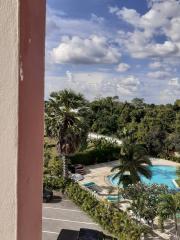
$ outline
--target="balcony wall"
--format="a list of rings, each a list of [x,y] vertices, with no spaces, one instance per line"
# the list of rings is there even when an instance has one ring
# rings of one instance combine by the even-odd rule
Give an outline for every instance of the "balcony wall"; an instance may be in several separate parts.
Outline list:
[[[8,0],[4,1],[0,1],[0,80],[0,170],[0,239],[5,240],[41,240],[41,215],[42,193],[42,170],[43,148],[43,129],[44,65],[44,51],[45,19],[45,1],[29,0]]]

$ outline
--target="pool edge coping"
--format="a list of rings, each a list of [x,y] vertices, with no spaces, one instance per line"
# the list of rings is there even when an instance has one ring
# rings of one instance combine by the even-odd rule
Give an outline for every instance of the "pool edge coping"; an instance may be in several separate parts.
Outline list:
[[[180,189],[180,187],[177,183],[176,180],[178,179],[172,179],[173,184],[175,185],[177,189]]]
[[[112,183],[108,178],[109,177],[114,174],[109,174],[106,176],[104,176],[104,179],[107,184],[115,188],[115,187]],[[178,191],[179,189],[180,191],[180,186],[178,185],[176,181],[178,179],[172,179],[173,184],[174,184]],[[166,166],[178,168],[176,167],[178,166],[166,165],[161,164],[163,165],[155,164],[151,166],[164,166],[168,167]]]

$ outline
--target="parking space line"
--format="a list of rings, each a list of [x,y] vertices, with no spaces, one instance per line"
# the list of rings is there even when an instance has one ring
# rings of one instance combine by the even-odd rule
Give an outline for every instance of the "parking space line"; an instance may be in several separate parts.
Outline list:
[[[42,231],[42,233],[53,234],[58,235],[60,234],[56,232],[46,231]]]
[[[50,218],[44,217],[41,219],[46,220],[59,221],[66,222],[77,223],[81,224],[94,225],[98,225],[98,224],[91,222],[83,222],[70,220],[62,219]]]
[[[60,208],[48,207],[42,207],[45,209],[50,209],[57,210],[66,211],[79,212],[83,212],[80,210],[68,209],[64,208]]]

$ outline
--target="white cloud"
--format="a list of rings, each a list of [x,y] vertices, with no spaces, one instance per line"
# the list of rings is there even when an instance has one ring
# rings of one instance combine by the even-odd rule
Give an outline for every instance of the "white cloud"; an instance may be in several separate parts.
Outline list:
[[[47,6],[46,27],[46,37],[48,46],[50,45],[54,47],[57,43],[58,40],[59,42],[60,37],[64,35],[71,36],[78,36],[82,38],[86,38],[94,34],[99,34],[99,35],[108,37],[109,36],[109,32],[107,32],[107,30],[106,19],[93,13],[91,15],[89,18],[84,19],[73,18],[69,16],[64,13],[63,15],[63,12],[59,14],[59,10],[56,10],[52,9],[48,6]],[[111,30],[111,34],[112,36],[112,32]]]
[[[180,33],[179,29],[180,25],[180,16],[176,18],[172,18],[165,29],[164,30],[165,34],[173,41],[178,42],[180,42]]]
[[[70,88],[76,91],[76,92],[80,92],[84,94],[89,99],[93,99],[101,94],[104,97],[109,96],[113,96],[117,95],[121,98],[130,99],[136,96],[139,92],[141,87],[141,83],[139,79],[133,75],[122,77],[117,77],[113,74],[102,72],[74,72],[72,80],[68,75],[66,71],[66,75],[58,77],[54,76],[50,76],[46,78],[46,97],[47,99],[51,91],[56,91],[61,90],[65,88]]]
[[[47,3],[46,12],[47,16],[66,16],[67,15],[66,12],[59,9],[51,8]]]
[[[109,7],[109,11],[122,21],[119,24],[120,28],[117,32],[117,24],[111,29],[112,24],[108,24],[109,20],[93,13],[84,19],[73,18],[67,15],[63,12],[59,13],[55,10],[48,14],[47,21],[47,47],[48,51],[46,51],[47,70],[46,97],[51,90],[58,90],[66,88],[71,88],[78,92],[81,92],[90,99],[100,95],[105,96],[109,96],[118,95],[127,100],[133,97],[143,97],[150,102],[172,102],[174,98],[180,96],[179,82],[179,78],[175,77],[179,74],[180,40],[180,33],[179,29],[180,23],[180,1],[170,0],[147,0],[149,5],[148,9],[143,15],[139,13],[134,9],[113,7]],[[136,67],[136,72],[130,76],[126,76],[130,72],[134,72],[134,67],[131,71],[127,72],[130,67],[129,63],[133,63]],[[121,53],[126,54],[122,57],[126,63],[121,62]],[[141,59],[139,60],[131,60],[130,57]],[[69,67],[68,63],[77,65]],[[80,64],[86,64],[89,66],[83,66]],[[146,58],[145,61],[140,60]],[[122,23],[124,20],[126,24]]]
[[[168,89],[168,88],[166,89],[161,91],[160,93],[160,97],[159,97],[161,102],[164,104],[164,103],[175,102],[178,98],[179,100],[180,90],[178,89],[174,89],[176,88]]]
[[[101,24],[104,23],[104,18],[102,17],[97,16],[96,14],[92,13],[91,16],[91,21],[95,23]]]
[[[164,102],[173,102],[177,99],[179,98],[180,94],[180,78],[178,77],[177,77],[170,79],[168,82],[168,84],[165,89],[163,89],[160,93],[160,100]]]
[[[118,12],[119,8],[116,6],[114,7],[110,6],[109,8],[109,12],[112,14]]]
[[[163,66],[162,62],[161,62],[155,61],[157,62],[153,62],[149,64],[149,67],[152,69],[157,69],[163,67]]]
[[[130,76],[128,76],[118,80],[120,81],[117,83],[117,87],[120,93],[124,95],[132,95],[138,91],[140,84],[140,82],[138,78],[132,75]]]
[[[149,78],[162,79],[169,77],[171,74],[169,72],[161,71],[154,71],[156,72],[151,72],[147,73],[147,75]]]
[[[116,95],[120,97],[126,97],[126,99],[130,97],[137,96],[137,94],[140,94],[141,88],[141,84],[140,80],[136,77],[132,75],[128,75],[130,76],[119,77],[115,77],[111,79],[109,77],[108,81],[107,79],[104,80],[102,85],[101,88],[107,97],[109,93],[109,95],[112,96]]]
[[[159,57],[180,56],[180,33],[179,29],[180,23],[180,1],[172,0],[161,0],[157,1],[151,0],[153,1],[148,1],[150,9],[143,15],[140,15],[136,10],[132,9],[124,8],[126,7],[120,9],[116,8],[112,11],[112,9],[110,12],[115,14],[122,20],[130,24],[135,30],[128,32],[119,31],[119,43],[124,45],[132,57],[136,58]],[[156,36],[161,36],[161,38],[164,38],[164,42],[158,42]]]
[[[177,77],[170,79],[168,83],[169,86],[171,86],[175,87],[180,90],[180,79]]]
[[[136,28],[143,29],[143,30],[148,32],[149,31],[152,33],[158,29],[167,26],[165,25],[169,23],[169,20],[179,16],[180,4],[180,2],[175,0],[165,0],[161,1],[157,1],[152,4],[150,9],[143,15],[141,16],[137,11],[133,9],[129,9],[125,7],[122,8],[115,11],[116,15],[121,19],[132,25]]]
[[[125,7],[122,8],[122,9],[115,11],[116,15],[120,18],[121,18],[125,21],[133,25],[135,25],[139,24],[140,16],[140,15],[136,10],[132,9],[128,9]]]
[[[54,62],[54,63],[58,63],[60,64],[64,63],[81,64],[112,64],[117,63],[120,59],[121,55],[117,48],[114,47],[109,44],[107,39],[104,37],[100,37],[96,35],[94,35],[88,38],[81,38],[77,36],[75,36],[71,38],[67,36],[62,38],[62,39],[58,47],[54,48],[52,51],[52,58]]]
[[[73,79],[71,79],[67,76],[67,72],[65,76],[51,76],[47,77],[45,82],[46,84],[46,88],[45,86],[46,91],[45,95],[47,99],[50,93],[50,92],[55,91],[61,90],[67,88],[73,89],[74,91],[82,93],[89,99],[94,99],[94,98],[99,96],[100,93],[105,94],[105,92],[101,90],[105,87],[104,86],[112,76],[108,74],[101,72],[75,72],[71,75],[73,75]],[[108,91],[107,94],[108,96]]]
[[[158,59],[153,59],[153,61],[148,64],[149,68],[155,71],[162,71],[171,73],[171,76],[177,73],[177,68],[179,63],[178,58],[168,57],[170,58],[163,58],[162,60]]]
[[[131,32],[125,33],[124,31],[124,35],[123,37],[123,32],[119,33],[121,34],[120,39],[116,40],[121,44],[123,44],[132,57],[141,59],[149,57],[166,57],[170,56],[175,55],[177,54],[179,50],[178,45],[170,41],[166,41],[163,43],[154,43],[154,41],[149,41],[149,37],[145,33],[138,30],[133,31],[135,32]]]
[[[150,49],[153,51],[152,56],[154,55],[165,56],[172,53],[176,53],[178,50],[177,46],[172,42],[170,41],[165,41],[163,44],[159,44],[159,43],[152,45],[150,45]]]
[[[72,72],[68,71],[66,71],[66,75],[68,79],[70,82],[73,81],[73,76]]]
[[[58,36],[69,35],[67,36],[72,36],[77,35],[81,37],[87,37],[92,34],[97,34],[106,35],[106,31],[103,28],[102,23],[92,20],[92,18],[88,20],[82,19],[77,19],[67,18],[59,16],[50,16],[47,20],[47,24],[46,29],[47,27],[46,34],[47,38],[58,38]]]
[[[126,72],[129,68],[130,70],[130,65],[126,63],[121,63],[117,66],[116,71],[119,72]]]

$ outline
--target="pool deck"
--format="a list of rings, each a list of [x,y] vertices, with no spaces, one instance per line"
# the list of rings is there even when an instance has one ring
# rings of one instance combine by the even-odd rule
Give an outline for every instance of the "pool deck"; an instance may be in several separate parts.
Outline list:
[[[93,165],[86,166],[86,172],[85,179],[79,183],[82,184],[83,184],[87,182],[94,182],[99,186],[102,188],[107,190],[108,193],[113,192],[117,189],[114,187],[110,186],[110,185],[106,180],[106,175],[107,177],[110,173],[112,168],[113,167],[117,165],[119,161],[111,161],[113,162],[104,163]]]
[[[180,167],[180,163],[175,162],[163,159],[151,158],[150,158],[152,162],[153,165],[162,165],[171,166]]]
[[[112,186],[107,182],[106,177],[111,174],[111,168],[119,164],[119,161],[114,161],[112,162],[104,163],[100,164],[92,165],[86,167],[87,172],[84,180],[78,183],[84,185],[82,184],[89,182],[94,182],[106,192],[103,197],[98,196],[102,199],[107,197],[107,195],[113,194],[117,194],[117,188]],[[160,240],[166,240],[173,239],[170,237],[174,236],[174,227],[172,227],[172,223],[166,223],[167,227],[163,233],[157,229],[153,231],[153,237],[152,235],[146,238],[146,240],[151,240],[155,239]],[[155,165],[160,165],[171,166],[180,167],[180,163],[178,163],[170,161],[163,159],[159,159],[151,158],[152,164]],[[129,203],[125,202],[120,202],[119,208],[124,211],[128,211],[127,210],[129,206]]]
[[[79,183],[82,184],[89,182],[94,182],[99,186],[106,190],[107,190],[107,196],[109,191],[109,193],[115,193],[115,191],[117,191],[115,187],[113,187],[107,182],[106,177],[111,174],[111,168],[119,164],[119,163],[118,159],[117,161],[113,161],[111,162],[92,165],[86,167],[87,173],[84,180]],[[154,165],[162,165],[171,166],[180,167],[180,163],[178,163],[163,159],[159,159],[151,158],[153,166]]]

